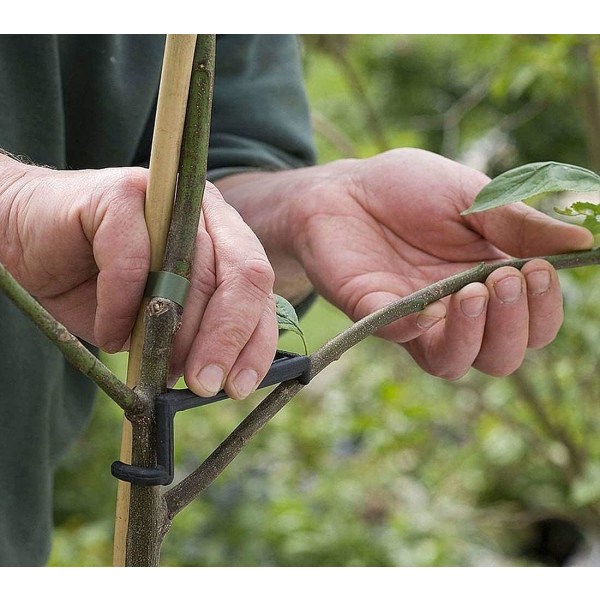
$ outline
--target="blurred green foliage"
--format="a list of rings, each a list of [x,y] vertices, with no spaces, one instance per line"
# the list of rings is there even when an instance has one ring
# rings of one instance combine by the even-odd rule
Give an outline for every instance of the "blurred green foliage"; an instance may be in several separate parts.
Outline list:
[[[452,384],[423,374],[401,349],[373,338],[362,343],[322,373],[256,437],[205,495],[178,516],[162,550],[164,565],[370,565],[421,566],[561,564],[578,540],[594,541],[600,534],[600,394],[597,387],[600,293],[594,268],[562,273],[566,321],[554,345],[529,354],[523,367],[511,377],[496,379],[473,372]],[[493,174],[529,161],[557,160],[600,170],[599,36],[533,35],[304,36],[306,77],[321,160],[370,155],[394,146],[417,146],[445,154]],[[110,565],[115,488],[108,466],[118,453],[122,417],[109,401],[100,398],[93,422],[58,474],[56,488],[56,531],[51,565]],[[258,397],[245,403],[224,402],[176,417],[177,477],[191,471],[258,401]],[[346,317],[319,300],[302,322],[311,351],[349,324]],[[285,334],[282,346],[301,351],[301,342]],[[124,369],[124,356],[106,357],[119,373]]]

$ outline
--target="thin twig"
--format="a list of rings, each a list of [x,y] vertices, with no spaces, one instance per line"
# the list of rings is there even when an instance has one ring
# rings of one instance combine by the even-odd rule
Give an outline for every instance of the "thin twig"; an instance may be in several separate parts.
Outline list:
[[[68,361],[72,365],[93,381],[129,415],[135,415],[144,409],[143,403],[133,390],[128,387],[121,381],[90,351],[23,288],[10,273],[6,267],[0,263],[0,288],[7,296],[59,349]]]
[[[482,263],[470,269],[435,283],[388,305],[357,322],[324,345],[311,356],[311,373],[313,377],[349,349],[376,331],[400,318],[422,310],[428,305],[458,291],[468,284],[474,282],[483,282],[492,272],[501,267],[508,266],[520,269],[532,258],[506,260],[493,263]],[[209,486],[232,461],[251,438],[283,408],[303,387],[299,382],[293,381],[281,384],[266,397],[211,454],[199,467],[178,484],[165,493],[164,498],[170,520]],[[586,251],[543,257],[557,269],[572,268],[600,264],[600,248]]]

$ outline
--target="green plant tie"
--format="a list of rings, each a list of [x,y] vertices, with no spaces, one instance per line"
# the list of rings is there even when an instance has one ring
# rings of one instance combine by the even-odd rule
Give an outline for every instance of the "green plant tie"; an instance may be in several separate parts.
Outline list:
[[[181,306],[184,307],[190,284],[189,280],[184,277],[168,271],[161,271],[157,272],[150,272],[147,280],[144,297],[157,297],[169,299]]]

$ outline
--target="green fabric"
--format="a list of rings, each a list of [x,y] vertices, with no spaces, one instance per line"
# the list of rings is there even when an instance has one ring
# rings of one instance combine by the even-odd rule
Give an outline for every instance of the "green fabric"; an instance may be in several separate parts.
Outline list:
[[[10,36],[0,36],[0,148],[38,163],[62,169],[97,168],[115,166],[144,165],[148,163],[164,41],[164,36]],[[4,297],[0,299],[0,565],[43,565],[47,559],[51,540],[53,473],[61,456],[81,433],[91,414],[95,388],[65,363],[60,354]],[[218,36],[213,122],[209,167],[212,179],[243,169],[273,170],[310,165],[314,160],[307,105],[302,85],[297,40],[292,36],[226,36]]]

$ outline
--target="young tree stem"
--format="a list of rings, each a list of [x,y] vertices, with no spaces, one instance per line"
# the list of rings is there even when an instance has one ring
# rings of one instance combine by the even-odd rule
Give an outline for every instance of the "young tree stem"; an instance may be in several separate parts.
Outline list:
[[[144,213],[150,241],[150,271],[159,271],[162,266],[175,192],[191,70],[197,37],[195,34],[173,34],[166,37],[149,166]],[[118,481],[113,556],[113,566],[125,566],[127,562],[127,544],[129,525],[131,486],[128,482]],[[140,384],[140,375],[146,327],[144,321],[148,299],[143,298],[131,337],[126,380],[128,386],[134,388]],[[132,463],[132,446],[134,437],[130,421],[123,419],[120,460],[125,463]],[[141,439],[138,434],[135,438],[139,444]]]
[[[206,177],[212,98],[215,44],[215,35],[198,35],[196,43],[191,72],[187,107],[180,154],[177,191],[173,206],[162,269],[189,279],[191,272]],[[145,317],[145,328],[139,387],[141,394],[149,399],[151,408],[145,418],[132,421],[132,464],[147,467],[154,466],[156,461],[153,410],[154,398],[166,389],[173,338],[181,323],[183,309],[170,299],[155,297],[149,302]],[[161,543],[165,533],[164,528],[168,522],[159,488],[131,485],[126,565],[131,566],[158,566]]]
[[[156,462],[156,448],[154,432],[154,398],[166,388],[173,337],[180,324],[182,309],[171,300],[160,298],[152,298],[147,305],[144,322],[145,326],[143,352],[144,359],[141,364],[140,382],[137,389],[141,396],[147,399],[148,412],[131,420],[132,426],[132,464],[144,467],[154,467]],[[127,540],[126,566],[159,566],[160,544],[165,513],[159,487],[131,485]]]

